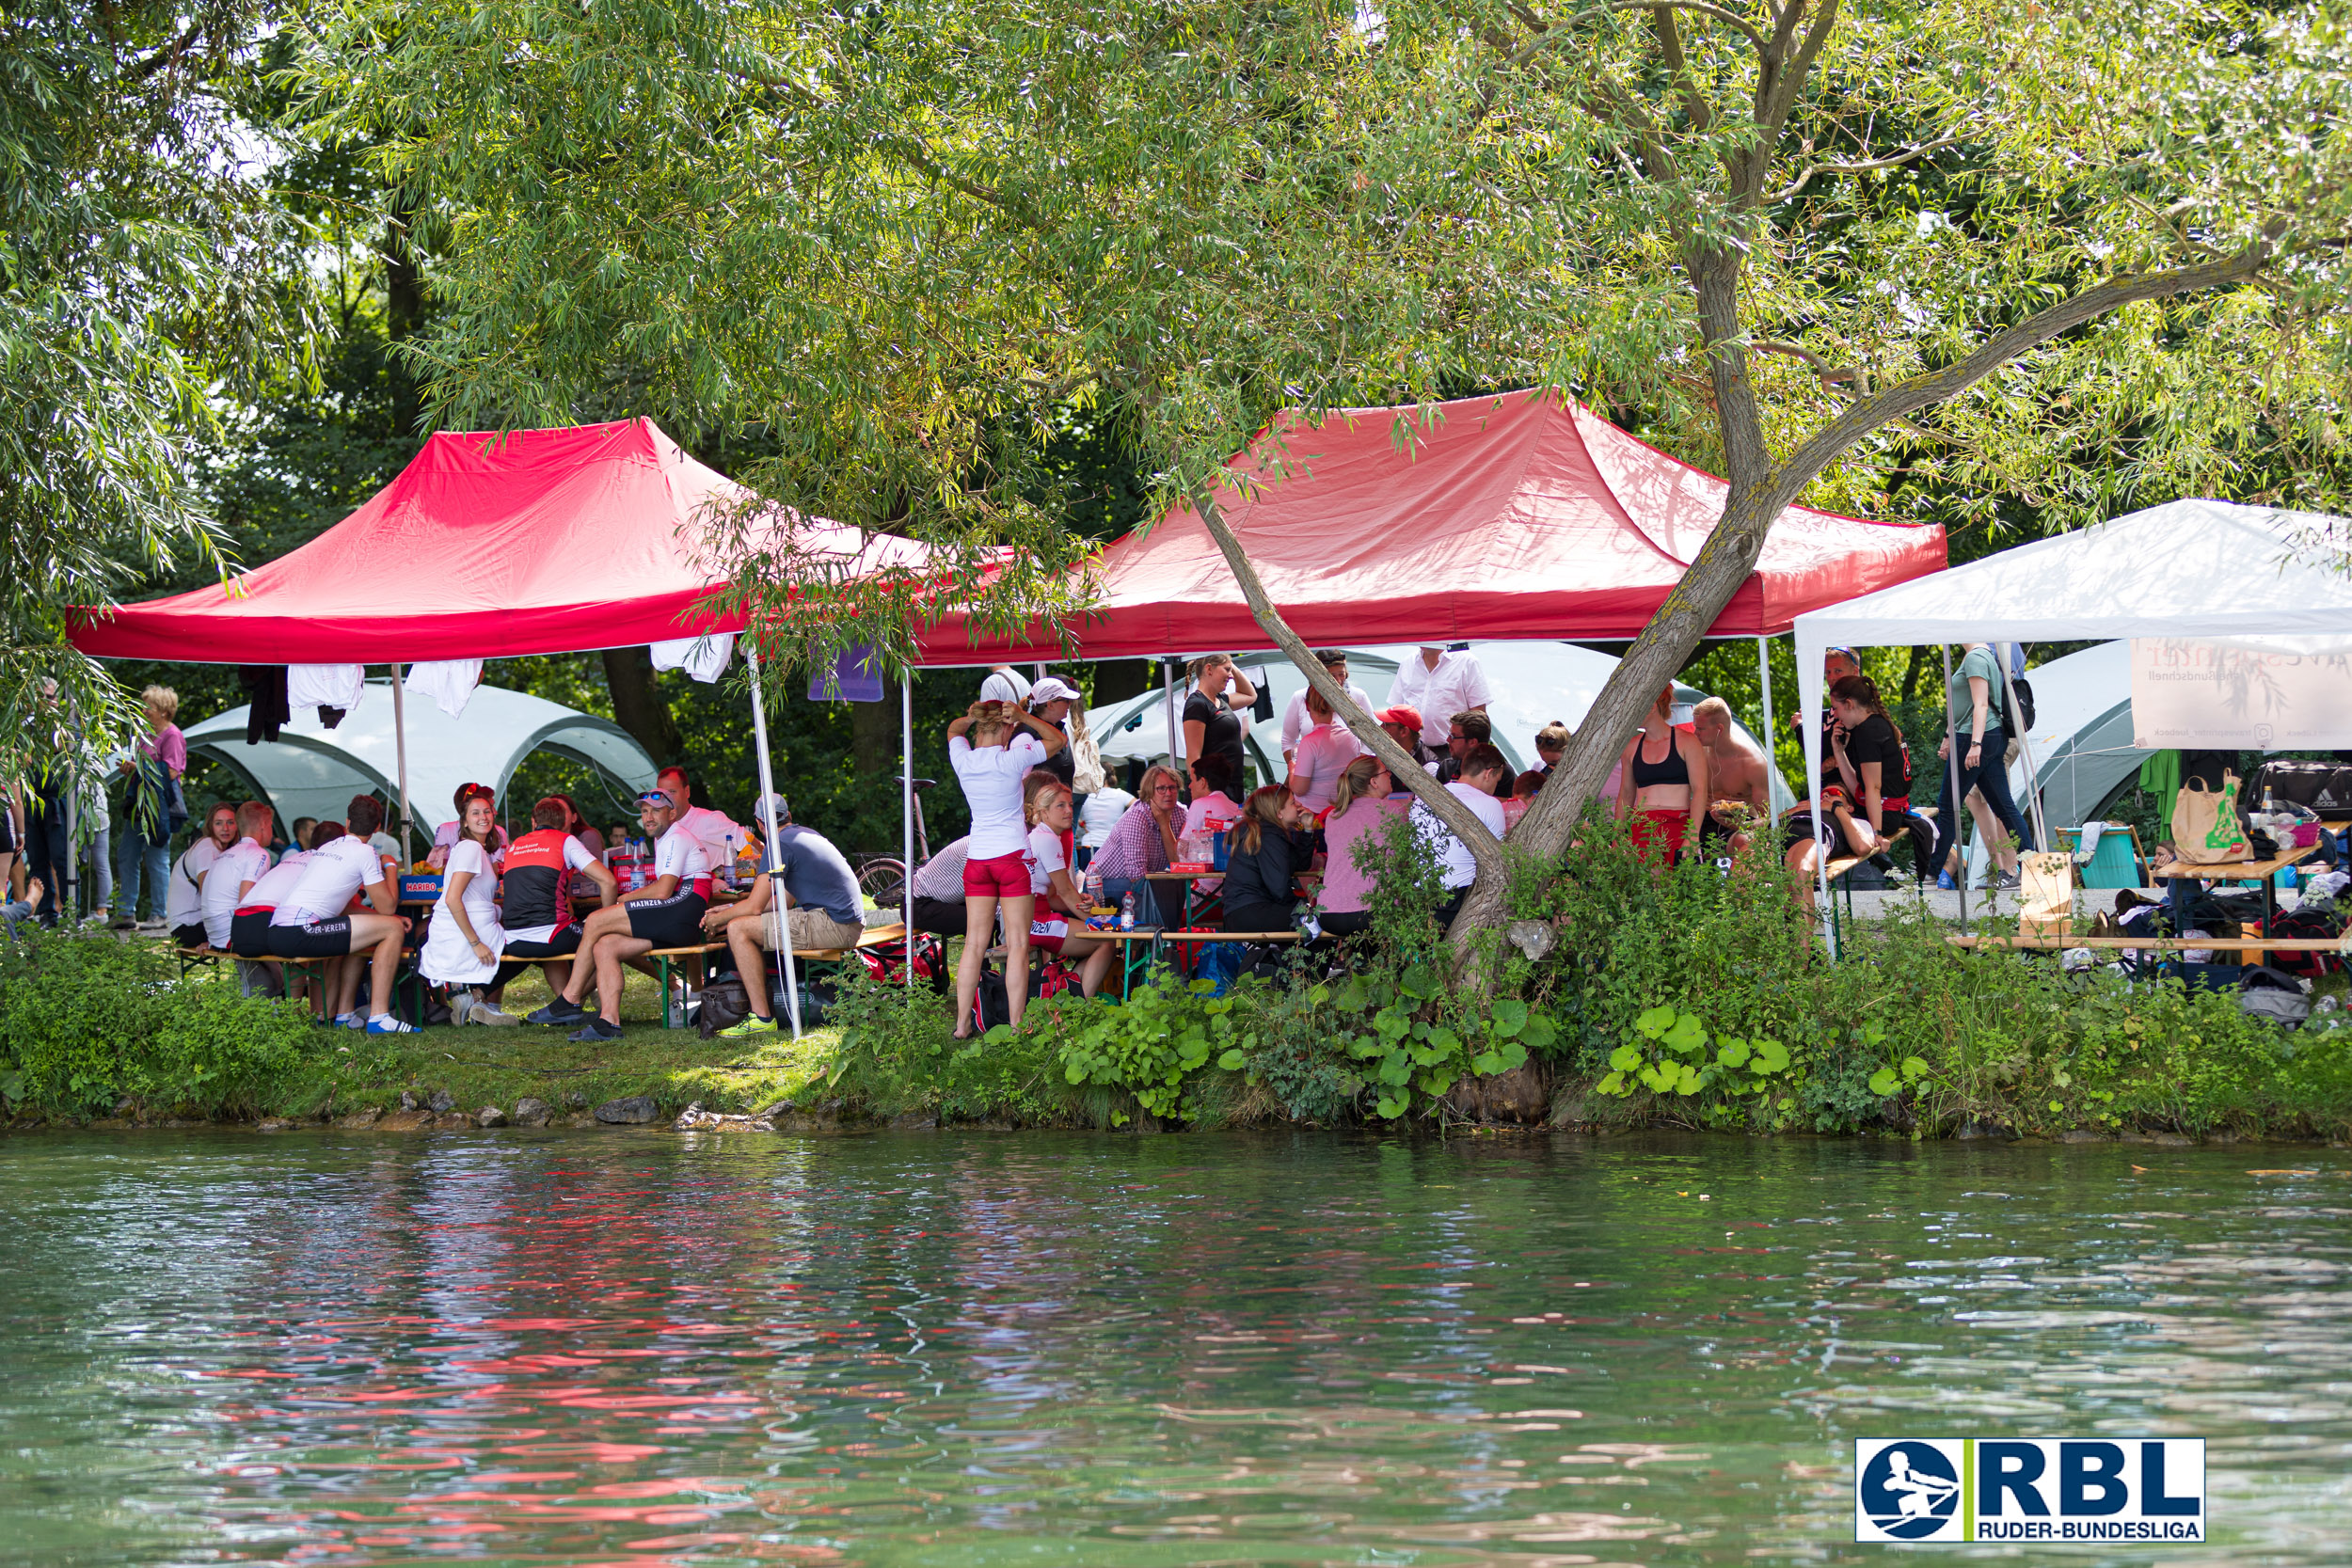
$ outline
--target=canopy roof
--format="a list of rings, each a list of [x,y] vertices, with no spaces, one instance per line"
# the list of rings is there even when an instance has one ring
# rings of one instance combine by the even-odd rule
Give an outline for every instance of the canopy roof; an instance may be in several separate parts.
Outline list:
[[[1435,404],[1337,410],[1320,424],[1278,423],[1230,463],[1219,504],[1285,619],[1311,645],[1429,644],[1467,639],[1605,640],[1638,636],[1713,530],[1728,490],[1724,482],[1664,455],[1558,393],[1536,389]],[[1181,503],[1155,524],[1107,546],[1100,562],[1102,610],[1075,629],[1083,657],[1100,658],[1271,646],[1201,519]],[[1941,528],[1873,523],[1792,507],[1776,522],[1756,569],[1709,630],[1712,636],[1777,634],[1801,612],[1941,569],[1947,558]],[[1061,657],[1060,644],[1040,628],[1017,643],[973,641],[968,625],[950,617],[925,637],[925,663],[952,664]]]
[[[647,419],[562,429],[436,435],[393,482],[342,522],[292,553],[213,586],[90,617],[74,629],[75,645],[97,657],[253,664],[314,663],[360,664],[529,655],[636,645],[741,627],[741,617],[718,617],[696,608],[716,586],[700,544],[714,515],[754,501],[751,493],[687,454]],[[793,524],[795,550],[832,554],[863,566],[920,560],[917,546],[812,518]]]
[[[460,784],[491,783],[504,810],[508,784],[524,757],[544,749],[593,767],[631,792],[653,786],[656,764],[637,742],[614,723],[534,696],[487,686],[474,689],[460,718],[449,718],[434,702],[410,703],[406,708],[413,810],[429,830],[453,818],[453,797]],[[204,721],[184,732],[190,754],[222,762],[246,778],[287,822],[302,816],[341,821],[353,794],[397,795],[393,704],[388,680],[369,680],[362,704],[331,731],[321,727],[315,708],[297,711],[275,742],[246,744],[247,708],[244,705]]]

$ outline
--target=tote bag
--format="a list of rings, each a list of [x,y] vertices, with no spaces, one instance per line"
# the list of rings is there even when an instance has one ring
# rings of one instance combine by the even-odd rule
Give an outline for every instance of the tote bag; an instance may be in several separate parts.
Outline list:
[[[2225,769],[2219,791],[2207,790],[2194,784],[2185,784],[2175,800],[2171,826],[2176,859],[2187,864],[2213,864],[2251,860],[2253,852],[2238,813],[2238,800],[2241,784],[2238,774]]]

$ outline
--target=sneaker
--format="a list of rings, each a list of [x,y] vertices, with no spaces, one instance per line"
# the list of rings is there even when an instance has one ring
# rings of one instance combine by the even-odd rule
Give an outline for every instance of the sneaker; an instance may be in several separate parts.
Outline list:
[[[472,1001],[469,1021],[475,1025],[504,1026],[518,1026],[522,1021],[519,1017],[506,1013],[498,1006],[485,1000]]]
[[[452,1025],[461,1026],[469,1022],[477,1004],[472,992],[461,990],[453,992],[448,1003]]]
[[[774,1019],[750,1015],[735,1024],[717,1030],[717,1037],[738,1039],[778,1033],[778,1024]]]
[[[1992,885],[1995,891],[2011,891],[2018,890],[2022,884],[2021,873],[2014,871],[2001,874]]]
[[[119,931],[126,931],[137,928],[137,923],[126,916],[118,918],[111,922],[110,928]]]
[[[354,1030],[364,1030],[369,1023],[365,1016],[355,1010],[336,1017],[334,1027]]]
[[[364,1025],[365,1032],[372,1035],[416,1033],[415,1027],[403,1020],[385,1014],[368,1019]]]
[[[623,1032],[619,1026],[606,1022],[599,1017],[590,1017],[585,1025],[568,1036],[570,1041],[581,1043],[596,1043],[616,1040],[622,1037]]]
[[[548,1005],[525,1016],[524,1022],[533,1024],[547,1026],[558,1026],[579,1023],[589,1016],[581,1006],[559,996]]]

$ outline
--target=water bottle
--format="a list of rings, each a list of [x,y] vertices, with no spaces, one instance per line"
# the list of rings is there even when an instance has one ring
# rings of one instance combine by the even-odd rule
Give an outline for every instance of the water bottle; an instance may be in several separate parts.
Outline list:
[[[1085,889],[1089,914],[1103,907],[1104,881],[1104,876],[1098,867],[1090,867],[1087,875]]]
[[[2277,886],[2281,889],[2292,890],[2297,888],[2299,880],[2296,868],[2293,863],[2280,867],[2277,877]]]
[[[1132,890],[1123,895],[1120,905],[1119,928],[1122,931],[1133,931],[1136,927],[1136,899]]]

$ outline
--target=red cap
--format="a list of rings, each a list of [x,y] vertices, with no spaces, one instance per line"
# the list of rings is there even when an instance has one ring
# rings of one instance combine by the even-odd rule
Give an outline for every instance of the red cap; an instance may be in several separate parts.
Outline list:
[[[1416,708],[1406,705],[1399,705],[1379,710],[1374,717],[1381,724],[1395,723],[1407,726],[1418,734],[1423,727],[1422,718]]]

